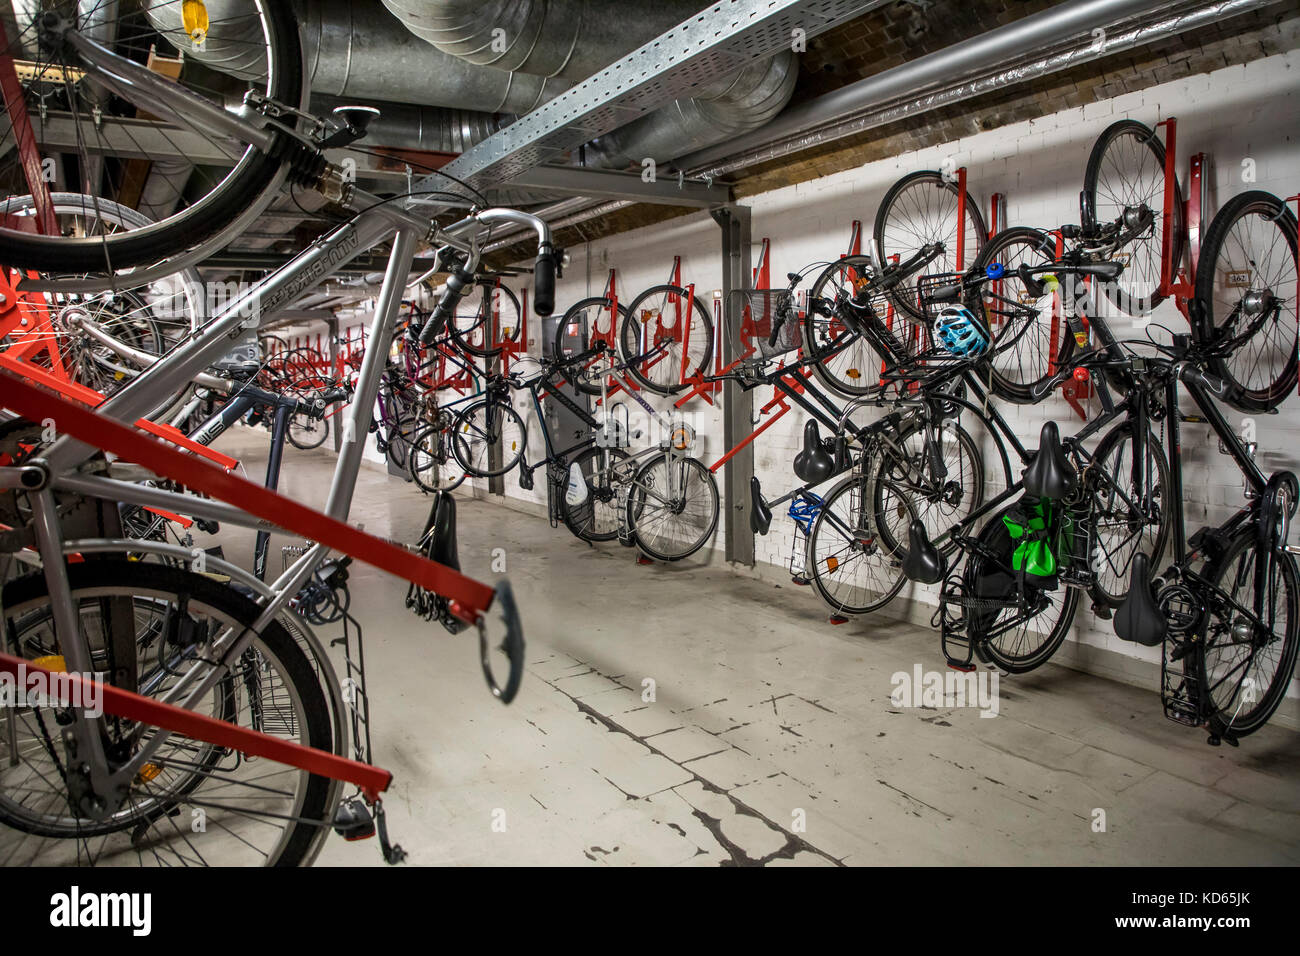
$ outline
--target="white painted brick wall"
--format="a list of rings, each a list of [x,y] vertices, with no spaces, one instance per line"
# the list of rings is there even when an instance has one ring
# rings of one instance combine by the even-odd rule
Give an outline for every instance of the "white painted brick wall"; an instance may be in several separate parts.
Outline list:
[[[1186,182],[1188,155],[1204,151],[1211,155],[1210,209],[1243,190],[1262,189],[1284,197],[1300,192],[1300,154],[1295,147],[1300,125],[1300,50],[1274,56],[914,152],[751,198],[756,258],[760,238],[770,236],[773,283],[780,284],[786,272],[845,252],[852,218],[861,219],[869,236],[878,203],[895,180],[915,170],[939,168],[948,156],[968,168],[970,191],[984,204],[995,191],[1008,195],[1008,222],[1047,228],[1076,221],[1087,155],[1097,135],[1112,122],[1127,116],[1148,124],[1177,115],[1181,181]],[[617,268],[620,293],[629,298],[645,287],[665,281],[674,255],[682,255],[683,279],[705,295],[720,285],[721,266],[719,229],[704,212],[571,249],[573,261],[558,291],[559,308],[602,290],[608,268]],[[1187,519],[1193,530],[1201,521],[1221,521],[1241,500],[1239,476],[1230,460],[1216,454],[1205,427],[1188,425],[1185,432]],[[756,473],[769,494],[780,494],[796,483],[790,466],[800,444],[804,415],[796,409],[758,439],[755,449]],[[1256,416],[1261,458],[1265,469],[1300,468],[1299,399],[1291,399],[1276,416]],[[1002,406],[1022,439],[1033,445],[1042,422],[1052,417],[1069,423],[1072,412],[1060,399],[1035,407]],[[1159,653],[1117,640],[1109,625],[1081,612],[1072,639],[1153,661]],[[711,463],[724,451],[720,413],[697,401],[690,408],[702,440],[701,459]],[[769,535],[756,541],[758,560],[784,567],[790,554],[792,522],[779,514]],[[1172,305],[1165,305],[1151,318],[1176,329],[1186,324]],[[507,477],[507,495],[545,501],[543,481],[531,497],[522,491]],[[1241,182],[1241,161],[1253,157],[1258,180],[1251,185]],[[922,601],[934,602],[932,588],[904,591]],[[756,394],[755,408],[766,403],[771,391]],[[1123,338],[1124,319],[1112,323]]]

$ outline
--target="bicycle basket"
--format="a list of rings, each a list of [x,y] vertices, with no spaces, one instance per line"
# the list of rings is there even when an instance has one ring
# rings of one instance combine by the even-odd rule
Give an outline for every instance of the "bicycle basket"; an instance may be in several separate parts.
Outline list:
[[[739,298],[731,304],[738,307],[738,316],[729,319],[728,332],[734,355],[765,360],[800,349],[802,345],[801,330],[801,316],[795,307],[794,294],[788,289],[769,289],[733,290],[732,295]]]

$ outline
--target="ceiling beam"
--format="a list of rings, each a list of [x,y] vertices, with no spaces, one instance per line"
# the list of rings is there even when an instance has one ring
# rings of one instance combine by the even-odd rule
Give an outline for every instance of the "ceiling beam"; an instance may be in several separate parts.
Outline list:
[[[691,96],[706,81],[727,74],[791,48],[879,5],[883,0],[724,0],[717,2],[472,147],[442,170],[482,190],[511,180],[535,167],[562,160],[563,154],[679,98]],[[431,175],[415,184],[414,190],[441,188],[447,180]],[[412,205],[443,206],[431,197],[415,198]]]
[[[538,166],[524,171],[510,180],[509,186],[542,189],[562,194],[600,199],[624,199],[647,203],[713,208],[728,204],[732,199],[730,186],[722,184],[709,185],[698,181],[679,181],[676,175],[646,182],[641,174],[570,166]]]

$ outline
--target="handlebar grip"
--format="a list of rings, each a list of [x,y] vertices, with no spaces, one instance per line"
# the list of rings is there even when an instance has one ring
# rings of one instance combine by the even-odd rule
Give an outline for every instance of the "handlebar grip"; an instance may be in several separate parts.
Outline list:
[[[443,330],[455,314],[456,305],[465,293],[465,289],[474,283],[474,275],[460,267],[452,271],[447,280],[445,290],[438,303],[431,313],[421,332],[419,341],[421,345],[428,346]]]
[[[1081,264],[1071,270],[1081,275],[1096,277],[1105,281],[1112,281],[1118,278],[1124,269],[1124,263],[1116,261],[1105,261],[1107,262],[1085,263]]]
[[[485,626],[479,627],[480,657],[484,677],[492,693],[504,704],[508,704],[515,698],[523,677],[525,662],[525,644],[521,621],[509,582],[503,581],[496,586],[495,600],[501,612],[506,629],[506,634],[499,649],[504,651],[509,661],[509,670],[504,688],[498,684],[492,668]]]
[[[551,315],[554,310],[555,298],[556,262],[559,253],[549,246],[543,246],[535,260],[534,273],[534,308],[538,315],[543,317]]]
[[[932,301],[937,303],[950,302],[957,302],[961,298],[962,292],[962,285],[959,283],[937,287],[928,294],[928,298]]]

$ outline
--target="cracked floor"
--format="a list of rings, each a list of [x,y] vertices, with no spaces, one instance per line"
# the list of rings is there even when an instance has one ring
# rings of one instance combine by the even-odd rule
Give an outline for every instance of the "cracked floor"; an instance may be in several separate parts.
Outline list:
[[[1235,749],[1206,747],[1203,734],[1164,720],[1156,693],[1049,665],[1035,674],[1001,680],[999,716],[983,719],[976,708],[898,708],[891,703],[892,674],[942,668],[934,632],[883,615],[831,628],[819,600],[807,591],[695,565],[641,567],[618,544],[591,548],[543,521],[487,502],[460,499],[461,566],[470,575],[491,581],[492,548],[501,548],[525,618],[529,667],[521,693],[509,708],[493,702],[483,684],[471,635],[450,636],[404,608],[405,585],[362,565],[352,569],[352,605],[365,627],[377,762],[396,776],[386,803],[391,834],[415,864],[501,865],[1294,864],[1300,862],[1300,752],[1295,732],[1269,726]],[[412,541],[423,525],[428,503],[413,486],[366,468],[359,484],[352,518],[374,533]],[[289,449],[281,491],[310,504],[324,501],[333,456]],[[377,846],[332,838],[319,858],[322,865],[380,865]],[[265,457],[265,433],[239,429],[221,444],[258,476]],[[226,530],[222,537],[229,557],[247,560],[252,536]]]

